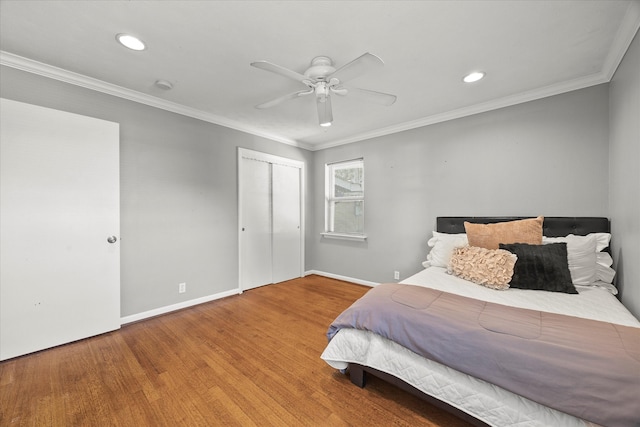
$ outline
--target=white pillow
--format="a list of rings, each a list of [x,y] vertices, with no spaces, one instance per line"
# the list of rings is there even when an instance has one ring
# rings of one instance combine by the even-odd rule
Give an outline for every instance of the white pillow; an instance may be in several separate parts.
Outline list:
[[[594,288],[595,287],[604,289],[608,290],[611,294],[615,295],[619,294],[617,289],[613,284],[601,281],[597,280],[599,281],[595,281],[591,286],[588,287]]]
[[[468,240],[465,233],[455,234],[441,233],[433,230],[433,237],[428,242],[428,246],[432,248],[428,254],[426,260],[422,263],[425,268],[432,266],[433,267],[442,267],[447,268],[453,252],[454,248],[468,245]]]
[[[602,251],[609,246],[611,237],[611,233],[592,233],[588,235],[593,235],[595,236],[597,241],[596,252],[600,252]]]
[[[610,245],[611,233],[593,233],[596,237],[597,241],[596,254],[596,280],[611,284],[616,273],[611,267],[613,263],[613,260],[610,254],[602,251]]]
[[[608,283],[612,283],[616,272],[611,267],[613,263],[613,260],[610,254],[605,252],[597,252],[596,255],[596,279]]]
[[[563,242],[567,244],[567,254],[569,270],[571,274],[572,281],[574,285],[591,285],[596,279],[596,254],[597,240],[595,235],[582,236],[570,235],[563,237],[543,237],[543,244],[555,243],[559,243]]]
[[[611,237],[610,233],[592,233],[585,236],[580,236],[571,234],[564,237],[549,237],[543,236],[543,244],[552,243],[563,242],[567,243],[568,260],[569,268],[574,285],[593,286],[595,281],[601,281],[611,284],[616,273],[611,267],[613,261],[610,255],[602,250],[608,247]]]

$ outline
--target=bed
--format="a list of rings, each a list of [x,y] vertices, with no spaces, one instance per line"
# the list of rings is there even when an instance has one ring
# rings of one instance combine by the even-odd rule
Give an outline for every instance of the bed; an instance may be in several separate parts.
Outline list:
[[[387,329],[405,329],[399,314],[393,314],[395,320],[382,325],[383,333],[373,328],[344,325],[336,327],[351,308],[345,311],[331,326],[328,333],[330,340],[321,357],[332,367],[349,374],[354,384],[364,388],[367,375],[371,374],[390,382],[478,426],[557,426],[640,425],[640,412],[637,398],[640,384],[640,322],[617,300],[608,248],[610,226],[607,218],[579,217],[547,217],[542,220],[543,239],[538,246],[563,247],[576,293],[525,289],[496,290],[450,274],[452,258],[437,260],[438,250],[445,247],[445,252],[469,244],[465,227],[488,224],[504,225],[532,218],[512,217],[438,217],[436,230],[429,244],[433,247],[423,270],[397,284],[385,284],[374,287],[362,299],[389,294],[389,298],[406,293],[402,304],[417,308],[419,298],[452,299],[458,317],[464,317],[467,309],[461,309],[461,298],[479,306],[480,314],[488,307],[507,311],[507,318],[514,312],[537,316],[553,322],[579,323],[582,331],[576,339],[587,340],[590,330],[615,330],[614,335],[625,336],[621,356],[629,359],[621,370],[631,381],[602,397],[607,408],[593,415],[589,383],[582,383],[576,388],[566,382],[543,380],[545,369],[532,370],[534,376],[524,379],[525,385],[548,391],[548,396],[561,395],[568,399],[528,397],[530,391],[503,381],[518,374],[500,372],[488,377],[485,372],[475,376],[455,357],[418,351],[423,349],[410,338],[397,339]],[[594,262],[588,281],[583,277],[575,241],[598,241],[589,250],[589,262]],[[477,349],[463,347],[474,343],[473,333],[488,331],[461,332],[465,338],[459,340],[454,333],[441,347],[456,346],[454,354],[472,354]],[[514,329],[519,320],[506,325],[497,323],[497,335],[529,343],[525,324],[523,333]],[[588,370],[586,362],[571,360],[570,366]],[[436,326],[423,327],[435,336],[439,333]],[[572,402],[571,398],[586,400],[586,406]],[[587,370],[590,375],[580,375],[590,380],[598,376]],[[441,246],[438,239],[448,242],[452,247]],[[597,372],[616,370],[609,366]],[[432,311],[420,308],[411,312]],[[371,312],[382,311],[379,306]],[[434,323],[445,323],[440,318]],[[555,400],[567,400],[557,404]]]

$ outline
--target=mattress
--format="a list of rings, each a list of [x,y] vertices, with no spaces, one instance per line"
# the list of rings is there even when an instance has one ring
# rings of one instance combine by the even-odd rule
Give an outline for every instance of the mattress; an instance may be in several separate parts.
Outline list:
[[[592,426],[592,424],[524,398],[494,385],[462,373],[439,363],[426,359],[391,341],[370,332],[344,328],[333,338],[321,356],[329,365],[337,369],[345,369],[350,362],[364,365],[395,376],[425,393],[451,405],[492,426]],[[498,291],[482,287],[450,275],[442,268],[430,267],[406,279],[400,283],[423,286],[495,303],[603,321],[640,328],[640,323],[606,288],[594,287],[577,287],[579,294],[575,295],[537,291],[513,289]]]

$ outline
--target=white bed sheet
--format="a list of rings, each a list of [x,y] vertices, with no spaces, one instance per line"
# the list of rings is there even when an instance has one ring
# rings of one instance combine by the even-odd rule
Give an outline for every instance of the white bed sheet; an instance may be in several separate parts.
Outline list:
[[[567,414],[539,404],[491,384],[455,370],[444,365],[424,358],[393,342],[373,333],[351,329],[342,329],[331,341],[321,356],[329,365],[337,369],[345,369],[349,363],[358,363],[395,376],[420,390],[493,426],[540,427],[556,426],[581,427],[595,425]],[[486,288],[447,274],[444,268],[430,267],[402,281],[401,283],[423,286],[491,302],[519,307],[599,320],[634,327],[640,327],[640,322],[607,290],[594,287],[578,287],[578,295],[514,289],[499,291]]]

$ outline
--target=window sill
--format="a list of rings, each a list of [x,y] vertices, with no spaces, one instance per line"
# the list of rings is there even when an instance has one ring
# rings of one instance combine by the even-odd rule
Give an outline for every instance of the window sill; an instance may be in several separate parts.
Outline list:
[[[354,234],[338,233],[328,232],[324,232],[320,235],[325,238],[334,239],[346,240],[355,241],[367,241],[367,236],[363,234]]]

